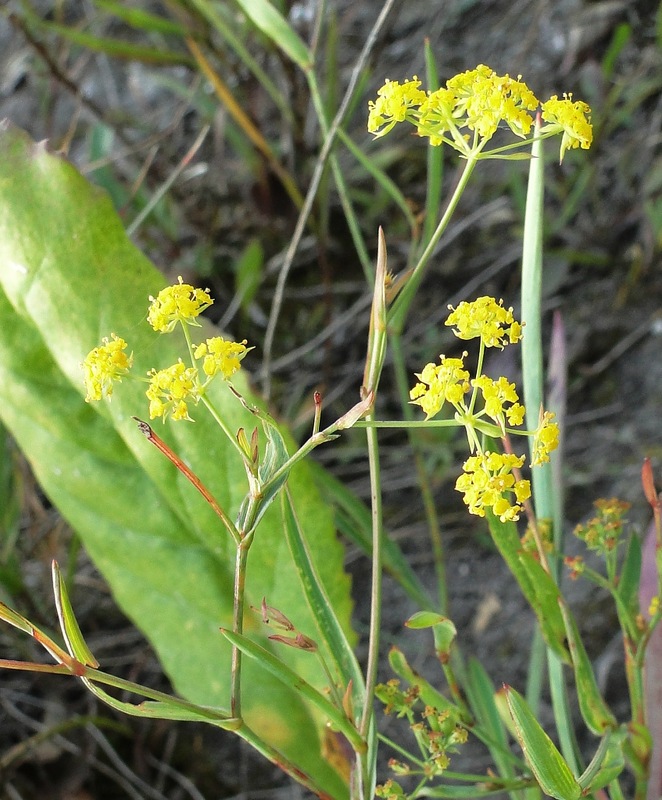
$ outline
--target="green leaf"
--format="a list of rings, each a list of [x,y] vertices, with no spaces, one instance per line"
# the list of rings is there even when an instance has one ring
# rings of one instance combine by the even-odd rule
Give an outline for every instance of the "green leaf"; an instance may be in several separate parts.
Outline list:
[[[71,656],[86,665],[95,667],[99,665],[84,639],[76,618],[67,592],[66,585],[56,562],[52,563],[52,578],[57,611],[61,630]]]
[[[488,511],[487,518],[494,543],[517,581],[522,592],[536,615],[546,642],[565,663],[570,663],[570,657],[565,645],[565,627],[562,615],[558,604],[559,590],[553,579],[533,556],[523,550],[515,524],[511,522],[502,522]]]
[[[236,0],[237,4],[256,27],[264,33],[275,45],[281,49],[303,70],[310,70],[313,60],[312,55],[303,41],[276,8],[267,0]]]
[[[465,786],[459,785],[442,785],[444,786],[425,787],[422,794],[416,795],[420,797],[445,798],[449,800],[478,800],[478,798],[490,797],[494,795],[501,797],[505,794],[506,787],[497,785],[492,788],[480,788],[476,785]],[[528,788],[526,782],[522,781],[514,781],[508,788],[512,791]],[[489,776],[486,776],[484,785],[489,785]],[[510,796],[521,796],[520,791]]]
[[[341,533],[370,557],[372,550],[372,532],[370,511],[363,501],[350,491],[336,478],[316,463],[311,464],[315,481],[323,496],[336,511],[336,523]],[[419,607],[429,609],[433,607],[433,603],[419,579],[407,561],[397,543],[386,535],[383,544],[383,564],[385,569]]]
[[[515,774],[513,766],[513,757],[508,746],[508,739],[505,728],[494,699],[495,693],[494,686],[483,666],[477,660],[472,658],[468,664],[464,686],[471,709],[480,726],[479,735],[487,744],[500,776],[506,778],[513,778]]]
[[[632,535],[629,540],[627,550],[618,583],[617,591],[625,608],[634,616],[639,612],[638,590],[640,581],[642,561],[642,552],[641,543],[637,535]]]
[[[623,750],[623,745],[627,736],[627,729],[623,726],[615,731],[611,731],[604,736],[593,758],[585,771],[578,779],[585,795],[589,795],[609,784],[621,773],[625,765]]]
[[[189,34],[188,30],[183,26],[163,16],[152,14],[140,9],[127,7],[116,0],[93,0],[95,6],[121,19],[131,27],[148,32],[176,35],[182,37]]]
[[[573,616],[566,605],[562,603],[561,608],[565,621],[568,643],[575,675],[576,689],[580,710],[585,723],[592,732],[600,736],[604,734],[606,729],[615,727],[616,722],[600,693],[592,666]]]
[[[85,404],[80,365],[87,352],[112,332],[125,337],[134,353],[134,375],[174,363],[186,351],[182,337],[155,334],[144,321],[149,295],[156,296],[165,283],[156,269],[129,241],[107,195],[87,183],[65,160],[51,156],[19,130],[0,129],[0,417],[28,458],[44,490],[76,530],[89,553],[109,583],[118,603],[151,641],[178,693],[195,703],[220,707],[229,705],[230,647],[217,630],[231,625],[234,543],[202,497],[136,428],[131,416],[146,413],[145,385],[127,379],[115,388],[111,403]],[[331,797],[346,798],[344,782],[321,754],[322,719],[252,659],[246,663],[244,708],[248,725],[320,781]],[[230,516],[235,517],[246,491],[246,478],[239,454],[200,405],[192,411],[197,422],[164,424],[158,435],[192,468]],[[246,606],[259,606],[264,596],[303,629],[314,626],[281,526],[278,506],[271,506],[258,529],[248,563]],[[294,467],[288,483],[300,510],[299,520],[314,563],[339,622],[348,633],[351,604],[341,545],[337,541],[331,511],[320,499],[306,463]],[[230,431],[253,428],[254,419],[222,382],[209,386],[209,396]],[[282,659],[313,686],[324,686],[324,679],[308,655],[288,647]],[[233,383],[250,404],[258,404],[241,372]],[[259,614],[247,612],[245,632],[259,629]],[[202,327],[200,339],[215,332]],[[292,447],[291,437],[282,431],[287,447]]]
[[[405,621],[405,626],[414,629],[424,629],[432,627],[436,625],[443,625],[448,627],[452,632],[452,637],[456,636],[456,630],[454,625],[450,619],[436,612],[428,611],[420,611],[415,613]]]
[[[112,57],[138,61],[149,64],[164,65],[179,64],[193,67],[195,63],[191,57],[185,54],[167,50],[163,47],[159,48],[133,44],[132,42],[112,38],[95,36],[73,27],[47,21],[31,13],[26,13],[24,8],[24,12],[28,23],[38,29],[54,33],[75,44],[95,52],[100,52]]]
[[[543,792],[558,800],[578,800],[582,793],[581,787],[558,750],[538,722],[522,696],[510,687],[506,687],[507,702],[514,724],[517,736],[525,758]]]
[[[335,706],[326,696],[309,684],[283,662],[280,658],[248,638],[227,630],[222,630],[223,635],[246,655],[260,664],[280,681],[285,684],[295,692],[300,694],[319,709],[328,722],[338,730],[342,731],[356,752],[365,752],[366,745],[355,727],[346,717],[342,709]],[[312,654],[308,653],[308,658],[313,658]]]
[[[235,265],[235,293],[239,296],[242,311],[247,312],[262,281],[264,270],[264,252],[259,239],[252,239],[243,250]]]
[[[419,691],[419,696],[426,705],[432,706],[441,711],[449,711],[459,716],[459,711],[456,705],[448,698],[436,689],[422,676],[415,671],[409,664],[404,654],[398,648],[392,647],[389,653],[389,664],[396,675],[405,680],[412,686],[416,686]]]
[[[306,598],[319,635],[328,652],[328,657],[332,659],[343,690],[352,682],[356,703],[362,702],[364,686],[363,676],[347,636],[336,616],[310,555],[310,550],[305,540],[289,491],[281,494],[281,508],[284,530],[294,562],[299,574],[299,580],[304,589]]]

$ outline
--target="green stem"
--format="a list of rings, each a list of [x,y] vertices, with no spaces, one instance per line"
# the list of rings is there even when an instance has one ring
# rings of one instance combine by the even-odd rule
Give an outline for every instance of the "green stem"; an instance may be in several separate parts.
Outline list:
[[[245,583],[248,553],[252,539],[244,538],[238,546],[236,551],[233,598],[233,632],[241,635],[243,631],[243,621],[245,602]],[[233,716],[241,718],[241,667],[242,653],[234,644],[232,650],[231,675],[231,711]]]
[[[388,315],[390,331],[401,334],[410,305],[423,278],[426,266],[449,223],[477,163],[478,152],[474,152],[467,160],[454,191],[448,203],[445,211],[427,245],[423,251],[407,282],[393,304]]]
[[[529,430],[537,425],[538,414],[543,401],[543,364],[541,318],[542,256],[543,249],[544,155],[539,121],[534,132],[528,183],[523,240],[522,273],[522,322],[526,327],[526,334],[522,340],[523,396],[527,412],[526,423]],[[554,716],[563,755],[575,774],[580,772],[571,717],[561,662],[551,649],[547,648],[547,663]],[[551,465],[547,464],[533,470],[532,479],[536,518],[552,520],[556,552],[562,551],[562,530],[558,507],[553,490]],[[540,650],[545,646],[541,637],[535,637],[534,647],[539,648],[538,652],[532,652],[529,667],[530,674],[527,698],[535,714],[540,698],[532,694],[541,687],[543,666]],[[558,561],[550,558],[551,575],[558,581]]]
[[[463,427],[463,424],[453,419],[408,420],[375,420],[366,418],[356,422],[354,427],[359,428],[396,429],[419,428],[446,427]]]
[[[437,594],[440,612],[446,615],[448,607],[448,596],[446,582],[445,562],[440,523],[428,475],[421,452],[421,442],[414,429],[408,426],[407,431],[409,443],[413,454],[419,490],[423,501],[429,537],[431,545],[437,585]],[[390,338],[393,364],[400,401],[403,413],[408,422],[412,422],[412,409],[409,400],[409,385],[405,365],[405,359],[402,347],[402,339],[400,334],[392,334]]]
[[[333,800],[332,796],[328,794],[311,776],[304,772],[295,764],[286,757],[282,753],[259,737],[254,731],[244,724],[236,732],[250,745],[297,782],[309,790],[321,800]]]
[[[367,427],[366,433],[370,474],[372,522],[372,569],[370,625],[368,649],[368,661],[366,671],[366,684],[364,702],[359,730],[362,737],[367,738],[374,712],[373,707],[379,657],[379,651],[381,620],[382,573],[382,557],[383,535],[381,481],[377,430]],[[368,418],[372,419],[372,411]]]
[[[219,414],[212,403],[203,391],[201,395],[202,402],[239,454],[243,461],[244,455],[237,441],[236,436],[232,434],[224,420]],[[187,346],[191,365],[198,370],[198,365],[194,355],[194,349],[189,326],[184,323],[181,325]]]

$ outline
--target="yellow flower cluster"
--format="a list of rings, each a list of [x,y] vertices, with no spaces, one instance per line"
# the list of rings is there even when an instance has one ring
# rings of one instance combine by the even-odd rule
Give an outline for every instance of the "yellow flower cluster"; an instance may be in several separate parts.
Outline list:
[[[203,290],[183,283],[180,275],[177,285],[167,287],[160,292],[156,298],[150,296],[151,305],[148,312],[147,319],[154,330],[162,332],[172,332],[178,323],[198,326],[196,319],[213,301],[208,290]]]
[[[555,415],[551,412],[547,411],[542,411],[538,427],[534,435],[532,453],[532,465],[535,466],[549,462],[549,453],[555,450],[558,446],[560,433],[558,424],[553,421]]]
[[[246,340],[239,342],[229,341],[219,337],[214,337],[198,345],[194,352],[194,357],[198,359],[203,358],[203,371],[210,378],[220,373],[226,381],[240,369],[240,362],[251,348],[246,347]]]
[[[111,398],[113,387],[113,381],[121,382],[122,376],[127,374],[132,365],[133,355],[127,355],[124,351],[127,347],[127,343],[113,333],[110,340],[104,336],[101,345],[93,349],[86,357],[82,365],[87,392],[85,402],[98,401],[104,396]]]
[[[487,66],[481,64],[475,69],[459,74],[449,80],[446,85],[455,97],[453,113],[454,118],[465,118],[467,127],[471,130],[475,130],[481,139],[489,139],[494,135],[501,121],[505,122],[517,136],[523,137],[529,133],[533,122],[530,112],[537,108],[538,100],[525,83],[511,78],[507,75],[499,76]]]
[[[149,401],[149,412],[150,420],[161,416],[165,422],[169,415],[175,420],[191,420],[189,415],[187,402],[197,403],[200,398],[201,387],[199,382],[197,368],[188,367],[180,360],[175,364],[158,371],[153,369],[148,373],[150,384],[146,394]]]
[[[464,464],[464,473],[458,480],[456,488],[463,493],[471,512],[483,516],[485,507],[489,507],[503,520],[517,520],[524,500],[530,495],[529,481],[514,478],[511,471],[522,466],[525,456],[502,455],[482,451],[477,431],[503,437],[509,434],[532,435],[532,467],[549,461],[549,453],[558,446],[559,429],[551,412],[541,412],[538,428],[532,432],[513,430],[510,426],[521,426],[524,420],[525,408],[519,401],[515,385],[502,376],[495,380],[479,372],[472,381],[464,365],[465,351],[460,358],[451,358],[441,355],[439,364],[428,363],[416,376],[419,380],[410,391],[411,402],[421,407],[428,419],[438,414],[446,401],[454,407],[456,420],[465,426],[471,450],[475,454]],[[478,339],[480,343],[479,365],[483,362],[484,348],[489,347],[503,348],[506,344],[518,342],[522,336],[522,325],[513,317],[512,308],[505,309],[502,302],[490,297],[481,297],[472,302],[463,302],[453,309],[446,322],[460,339]],[[478,395],[483,401],[478,411],[475,406]],[[465,397],[473,389],[470,398]]]
[[[501,375],[496,381],[482,374],[472,381],[472,385],[480,389],[483,397],[485,413],[497,423],[505,434],[505,419],[511,425],[521,425],[524,419],[525,409],[519,402],[519,398],[514,385]]]
[[[503,122],[517,137],[524,138],[530,133],[533,123],[532,113],[540,106],[540,102],[525,83],[508,75],[500,76],[487,66],[479,64],[475,69],[461,73],[448,80],[445,87],[427,93],[420,89],[421,81],[416,77],[401,84],[397,81],[387,80],[377,93],[377,100],[369,102],[368,130],[377,137],[385,135],[399,122],[407,121],[415,126],[419,135],[428,138],[431,145],[437,146],[445,142],[466,156],[481,151]],[[592,140],[589,106],[580,101],[573,102],[570,94],[561,100],[555,95],[542,105],[542,118],[549,123],[543,130],[548,135],[562,133],[561,161],[566,149],[579,147],[588,148]],[[473,132],[473,142],[469,134],[463,129]]]
[[[446,400],[458,408],[464,396],[469,390],[469,372],[464,369],[463,358],[468,354],[464,353],[462,358],[447,358],[444,354],[440,356],[440,366],[429,363],[425,366],[422,372],[417,374],[421,382],[417,383],[410,392],[411,401],[421,406],[428,419],[438,414]]]
[[[377,135],[382,136],[389,132],[396,123],[404,121],[407,117],[408,109],[418,106],[426,100],[426,93],[418,88],[422,84],[415,75],[413,80],[405,81],[402,85],[397,81],[386,80],[385,84],[379,89],[377,99],[369,104],[370,108],[368,124],[368,130]]]
[[[523,464],[526,457],[509,454],[492,453],[488,451],[469,457],[463,466],[463,474],[457,479],[455,488],[464,494],[464,502],[469,508],[470,513],[484,517],[486,508],[490,508],[501,521],[517,521],[522,510],[522,503],[531,496],[530,482],[524,479],[516,480],[512,473],[512,469],[519,469]]]
[[[148,374],[149,387],[146,392],[149,403],[150,418],[162,417],[164,421],[170,416],[174,420],[190,420],[188,409],[190,403],[197,404],[203,395],[207,385],[217,374],[227,381],[240,369],[241,361],[250,349],[245,340],[240,343],[214,336],[192,349],[193,359],[202,359],[202,371],[206,379],[202,382],[195,361],[189,368],[181,361],[162,370],[151,369]],[[209,292],[184,283],[179,276],[178,283],[162,290],[156,298],[152,297],[147,319],[155,330],[166,333],[174,330],[177,324],[198,326],[197,317],[214,302]],[[86,401],[99,401],[103,396],[111,398],[114,381],[120,381],[132,366],[133,356],[125,353],[127,342],[112,333],[110,341],[106,338],[88,354],[82,364],[87,395]]]
[[[508,343],[515,344],[522,338],[522,325],[514,319],[512,307],[507,309],[503,307],[503,300],[497,302],[493,297],[483,296],[472,302],[461,302],[456,309],[449,305],[452,312],[448,317],[445,324],[454,328],[455,335],[464,340],[479,338],[486,347],[497,347],[501,349]]]
[[[564,94],[562,101],[555,95],[542,105],[542,119],[550,123],[550,127],[558,126],[563,130],[560,155],[561,162],[566,150],[579,148],[588,149],[592,142],[593,135],[590,120],[590,107],[582,101],[572,101],[572,94]]]

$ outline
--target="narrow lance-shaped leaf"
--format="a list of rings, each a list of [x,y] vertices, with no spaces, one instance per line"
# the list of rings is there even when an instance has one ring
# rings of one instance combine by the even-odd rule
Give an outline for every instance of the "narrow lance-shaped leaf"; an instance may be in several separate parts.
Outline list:
[[[624,726],[617,730],[608,732],[603,738],[593,758],[584,773],[578,778],[585,795],[591,794],[609,784],[618,777],[624,768],[625,762],[623,751],[623,745],[628,733]]]
[[[53,560],[52,567],[52,580],[57,611],[61,629],[71,656],[88,666],[97,667],[99,665],[84,639],[73,610],[66,587],[57,563]]]
[[[511,779],[515,773],[513,766],[514,758],[509,749],[506,731],[494,698],[495,693],[493,684],[483,666],[475,659],[471,659],[468,664],[464,686],[471,710],[485,733],[488,747],[501,776]]]
[[[559,800],[578,800],[582,793],[581,787],[558,750],[535,718],[523,697],[511,687],[506,687],[507,702],[513,721],[518,740],[526,760],[541,788],[548,795]]]
[[[235,0],[249,19],[264,33],[270,38],[274,45],[282,49],[298,66],[304,70],[310,69],[312,65],[312,55],[303,41],[276,8],[267,0]]]
[[[565,627],[558,603],[558,588],[551,577],[535,559],[523,552],[515,524],[511,522],[501,522],[488,510],[487,519],[494,543],[517,581],[520,588],[536,615],[546,642],[564,662],[569,663],[570,659],[565,643]]]
[[[564,602],[562,602],[561,609],[566,626],[568,642],[574,669],[577,696],[582,717],[588,728],[597,735],[603,735],[608,728],[616,727],[616,721],[601,695],[596,680],[594,672],[572,614]]]
[[[328,698],[309,684],[272,653],[246,637],[223,629],[222,634],[234,645],[250,658],[259,662],[280,681],[286,684],[294,691],[299,693],[319,709],[329,722],[344,734],[356,752],[365,752],[366,744],[352,723],[345,716],[343,710],[333,705]]]
[[[359,705],[363,698],[364,683],[363,676],[349,641],[336,616],[312,560],[295,511],[290,493],[286,491],[282,494],[281,507],[284,531],[295,564],[299,572],[299,578],[319,634],[326,648],[328,657],[332,659],[344,690],[350,683]]]

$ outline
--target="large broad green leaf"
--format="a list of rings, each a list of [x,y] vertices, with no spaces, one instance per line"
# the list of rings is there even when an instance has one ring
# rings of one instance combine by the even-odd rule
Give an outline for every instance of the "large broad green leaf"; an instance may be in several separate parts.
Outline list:
[[[145,386],[128,380],[116,387],[111,403],[85,404],[80,365],[87,352],[113,331],[127,340],[134,354],[134,375],[169,365],[185,352],[180,334],[158,335],[144,322],[149,298],[163,288],[164,278],[129,241],[107,195],[87,183],[65,160],[51,155],[21,132],[6,125],[0,132],[0,417],[26,454],[44,490],[78,532],[92,558],[107,579],[119,604],[150,639],[177,691],[196,703],[229,707],[230,646],[218,629],[231,626],[234,544],[200,495],[138,431],[131,415],[146,416]],[[344,782],[322,757],[320,729],[325,720],[251,658],[246,660],[243,682],[243,708],[249,725],[309,773],[334,797],[346,797]],[[246,489],[244,471],[236,452],[201,406],[194,410],[196,423],[158,423],[157,433],[190,465],[232,518],[237,512]],[[249,556],[246,607],[259,606],[263,598],[286,614],[303,633],[317,633],[294,568],[276,504],[264,515]],[[321,502],[305,463],[292,471],[289,483],[303,535],[337,619],[351,637],[349,584],[329,509]],[[247,611],[245,634],[278,651],[276,655],[314,686],[325,686],[310,654],[267,642],[257,612]],[[230,430],[253,429],[255,422],[220,381],[210,394]],[[257,402],[241,375],[234,385],[252,402]]]

